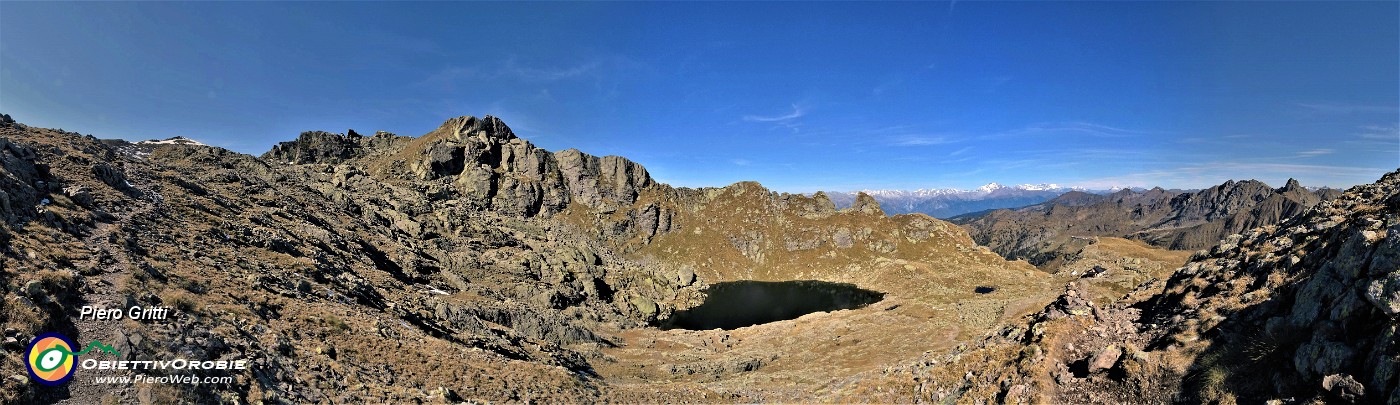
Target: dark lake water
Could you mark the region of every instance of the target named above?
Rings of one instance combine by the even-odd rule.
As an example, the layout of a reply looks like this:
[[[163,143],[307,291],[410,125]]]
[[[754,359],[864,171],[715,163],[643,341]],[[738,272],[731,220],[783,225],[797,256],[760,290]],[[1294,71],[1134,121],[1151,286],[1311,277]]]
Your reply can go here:
[[[711,285],[707,291],[707,297],[702,305],[675,313],[661,329],[685,329],[689,330],[730,329],[797,318],[808,313],[861,308],[883,299],[884,293],[859,288],[852,284],[802,280],[778,282],[746,281],[724,282]]]

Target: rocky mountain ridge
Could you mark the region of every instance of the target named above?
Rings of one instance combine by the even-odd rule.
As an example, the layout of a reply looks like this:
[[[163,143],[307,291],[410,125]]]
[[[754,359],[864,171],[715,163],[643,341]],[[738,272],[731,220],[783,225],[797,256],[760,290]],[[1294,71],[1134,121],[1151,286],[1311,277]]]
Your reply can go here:
[[[1123,190],[1107,195],[1071,192],[1043,203],[1015,209],[998,210],[951,219],[967,228],[978,242],[1009,258],[1023,258],[1039,264],[1053,260],[1062,246],[1076,237],[1111,236],[1141,240],[1160,247],[1177,250],[1195,250],[1209,247],[1225,236],[1261,226],[1277,223],[1302,212],[1324,200],[1334,198],[1341,193],[1332,189],[1308,190],[1291,178],[1285,186],[1276,189],[1256,180],[1231,181],[1203,190],[1192,192],[1155,188],[1143,191]]]
[[[1400,403],[1400,277],[1400,173],[1385,174],[1377,183],[1353,187],[1336,199],[1323,201],[1300,215],[1224,238],[1219,245],[1198,253],[1167,279],[1145,283],[1119,300],[1096,302],[1083,288],[1085,279],[1067,284],[1060,297],[1040,311],[980,341],[944,354],[934,354],[849,385],[850,398],[890,402],[1110,403]]]

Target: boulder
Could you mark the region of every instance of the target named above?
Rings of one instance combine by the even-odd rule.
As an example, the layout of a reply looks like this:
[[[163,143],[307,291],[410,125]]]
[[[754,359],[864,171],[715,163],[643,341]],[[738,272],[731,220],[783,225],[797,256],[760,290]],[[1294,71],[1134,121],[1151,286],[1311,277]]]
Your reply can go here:
[[[1371,281],[1366,289],[1365,298],[1388,316],[1393,317],[1400,313],[1400,271],[1396,271],[1385,276]]]
[[[832,237],[833,243],[837,248],[850,248],[854,246],[854,241],[852,233],[848,228],[842,227],[843,228],[838,228]]]
[[[125,174],[121,169],[115,168],[104,163],[97,163],[92,166],[92,170],[95,176],[104,183],[118,190],[124,190],[130,187],[127,181]]]
[[[692,268],[688,266],[682,266],[677,272],[677,282],[679,287],[685,287],[694,283],[696,279],[696,276]]]
[[[885,214],[878,203],[874,198],[863,192],[857,194],[857,196],[853,204],[849,209],[850,211],[868,215],[873,215],[884,216]]]
[[[1322,384],[1323,389],[1336,397],[1349,402],[1353,402],[1364,394],[1364,386],[1348,374],[1334,374],[1323,377]]]
[[[1101,350],[1089,359],[1088,364],[1089,372],[1094,373],[1106,370],[1112,368],[1117,362],[1122,355],[1122,350],[1114,345]]]
[[[70,186],[63,189],[64,194],[75,203],[84,206],[92,206],[94,199],[90,192],[86,187],[80,186]]]

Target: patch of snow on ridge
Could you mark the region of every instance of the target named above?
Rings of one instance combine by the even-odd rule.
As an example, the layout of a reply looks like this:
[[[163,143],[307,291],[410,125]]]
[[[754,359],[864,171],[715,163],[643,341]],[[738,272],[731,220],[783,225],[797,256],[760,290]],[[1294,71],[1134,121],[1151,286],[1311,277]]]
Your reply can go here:
[[[167,144],[184,145],[207,146],[206,144],[181,136],[174,137],[162,140],[149,140],[137,142],[137,144],[146,145],[163,145]]]

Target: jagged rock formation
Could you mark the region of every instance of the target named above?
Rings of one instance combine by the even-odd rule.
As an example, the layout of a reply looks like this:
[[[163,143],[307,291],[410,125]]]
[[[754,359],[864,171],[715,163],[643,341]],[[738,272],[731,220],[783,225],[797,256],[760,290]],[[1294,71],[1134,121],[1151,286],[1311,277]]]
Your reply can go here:
[[[1127,402],[1240,403],[1400,403],[1400,323],[1397,319],[1400,280],[1400,173],[1390,172],[1376,183],[1354,187],[1335,200],[1323,202],[1302,215],[1224,238],[1220,244],[1198,254],[1166,280],[1148,282],[1118,302],[1088,301],[1082,283],[1070,283],[1061,297],[1038,313],[983,340],[950,353],[929,355],[902,367],[871,374],[844,388],[846,393],[877,401],[994,401],[1010,403],[1104,403]]]
[[[391,146],[397,143],[404,142],[411,138],[399,137],[387,132],[379,132],[369,139],[351,130],[346,134],[338,134],[321,131],[304,131],[296,140],[279,144],[263,155],[262,159],[275,162],[282,162],[290,164],[326,163],[337,163],[362,156],[370,151]]]
[[[828,197],[777,194],[749,181],[720,188],[678,189],[653,181],[642,166],[618,156],[594,157],[575,150],[549,153],[519,138],[498,118],[459,117],[420,137],[307,132],[258,158],[191,143],[128,143],[24,126],[7,119],[0,126],[0,219],[0,283],[6,287],[0,307],[8,337],[17,343],[50,330],[81,340],[101,339],[138,358],[249,359],[255,372],[209,372],[234,377],[234,382],[193,386],[170,385],[100,386],[79,380],[58,390],[6,379],[0,402],[55,401],[329,402],[659,400],[708,398],[809,400],[819,398],[816,388],[852,373],[896,363],[911,351],[946,346],[1031,310],[1053,295],[1035,269],[979,248],[961,228],[923,215],[888,216],[868,197],[858,207],[838,211]],[[701,300],[708,283],[741,279],[777,280],[808,279],[850,283],[887,293],[885,304],[734,331],[687,331],[664,334],[650,326]],[[81,305],[112,307],[163,305],[177,308],[168,323],[75,322]],[[697,352],[659,354],[645,347],[658,339],[685,342]],[[1,374],[22,374],[21,349],[7,344]],[[670,396],[656,397],[654,378],[675,380]],[[850,351],[851,341],[883,341],[878,351]],[[973,294],[975,285],[995,284],[995,294]],[[706,342],[722,342],[735,350],[710,352]],[[828,342],[812,348],[791,344],[790,339]],[[651,367],[658,358],[676,367]],[[844,327],[846,339],[827,335]]]
[[[1009,258],[1027,259],[1038,265],[1055,260],[1063,253],[1061,247],[1074,236],[1114,236],[1141,240],[1160,247],[1177,250],[1197,250],[1211,246],[1225,236],[1261,226],[1278,223],[1339,194],[1336,190],[1322,189],[1315,192],[1305,189],[1291,178],[1285,187],[1276,189],[1256,180],[1232,181],[1198,192],[1186,192],[1156,188],[1140,192],[1125,189],[1106,196],[1070,192],[1044,203],[1012,210],[1000,210],[955,218],[954,222],[964,225],[978,242]]]

